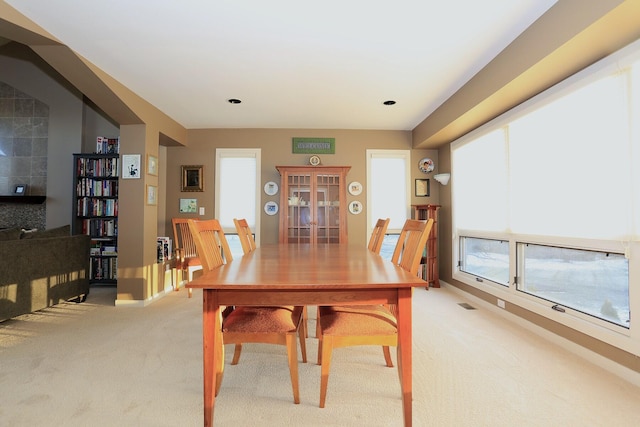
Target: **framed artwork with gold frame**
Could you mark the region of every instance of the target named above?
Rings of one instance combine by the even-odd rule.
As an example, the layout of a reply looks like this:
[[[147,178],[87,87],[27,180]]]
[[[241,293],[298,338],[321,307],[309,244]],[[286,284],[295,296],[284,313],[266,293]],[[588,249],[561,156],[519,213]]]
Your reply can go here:
[[[204,191],[203,172],[203,165],[182,165],[181,168],[181,192],[200,192]]]

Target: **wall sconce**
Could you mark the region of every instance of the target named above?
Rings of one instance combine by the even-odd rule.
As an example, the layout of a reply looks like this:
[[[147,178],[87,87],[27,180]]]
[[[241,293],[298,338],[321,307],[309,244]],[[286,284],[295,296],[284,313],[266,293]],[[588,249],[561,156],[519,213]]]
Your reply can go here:
[[[434,175],[434,179],[441,184],[445,186],[447,185],[450,179],[450,173],[439,173],[441,174],[436,174]]]

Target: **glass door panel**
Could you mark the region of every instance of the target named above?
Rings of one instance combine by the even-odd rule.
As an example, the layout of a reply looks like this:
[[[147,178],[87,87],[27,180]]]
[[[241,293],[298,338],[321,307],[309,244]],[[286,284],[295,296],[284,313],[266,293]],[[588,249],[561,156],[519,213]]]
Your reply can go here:
[[[311,203],[310,197],[311,193],[311,174],[292,174],[288,176],[288,224],[287,237],[289,243],[311,243],[311,224],[312,220],[310,207]]]

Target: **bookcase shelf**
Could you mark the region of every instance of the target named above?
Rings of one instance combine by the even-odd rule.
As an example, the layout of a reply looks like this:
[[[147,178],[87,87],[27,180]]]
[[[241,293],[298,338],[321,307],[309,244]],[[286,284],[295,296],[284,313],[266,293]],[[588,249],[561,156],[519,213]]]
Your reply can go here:
[[[110,146],[104,149],[108,154],[92,154],[86,153],[74,154],[74,177],[72,234],[86,234],[91,237],[90,260],[90,280],[91,284],[112,285],[117,284],[117,265],[118,205],[119,175],[120,161],[117,146]],[[101,142],[99,136],[98,145]]]
[[[423,279],[428,282],[428,287],[440,288],[439,280],[438,257],[438,211],[441,205],[428,204],[426,205],[411,205],[414,209],[414,219],[425,220],[430,219],[434,219],[434,223],[426,244],[424,256],[421,261]]]

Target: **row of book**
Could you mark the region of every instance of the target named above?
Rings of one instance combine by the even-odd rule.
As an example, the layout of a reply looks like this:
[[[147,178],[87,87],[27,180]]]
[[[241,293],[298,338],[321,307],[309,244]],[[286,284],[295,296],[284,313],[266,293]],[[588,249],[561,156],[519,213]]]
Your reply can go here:
[[[77,204],[77,216],[81,217],[98,216],[118,216],[118,199],[99,199],[88,197],[83,197],[78,199]]]
[[[113,138],[98,136],[96,144],[96,154],[119,154],[119,137]]]
[[[100,158],[98,159],[81,157],[77,159],[77,174],[81,177],[118,177],[119,173],[118,167],[119,165],[119,158]]]
[[[90,265],[90,280],[117,280],[117,257],[111,257],[107,258],[92,258]]]
[[[117,221],[114,219],[86,219],[82,221],[82,233],[94,237],[116,237],[118,233],[117,226]]]
[[[117,247],[113,245],[113,242],[96,242],[91,245],[90,251],[90,256],[117,256]]]
[[[81,197],[85,196],[104,197],[118,197],[118,181],[114,180],[97,180],[90,178],[80,178],[78,181],[76,194]]]

